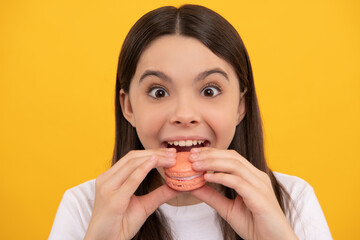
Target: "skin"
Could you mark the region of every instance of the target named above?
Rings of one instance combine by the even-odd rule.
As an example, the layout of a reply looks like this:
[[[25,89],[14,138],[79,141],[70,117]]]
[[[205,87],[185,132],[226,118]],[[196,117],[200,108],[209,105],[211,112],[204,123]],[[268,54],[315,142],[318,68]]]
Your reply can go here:
[[[268,176],[254,167],[244,158],[236,152],[227,149],[233,138],[236,127],[244,117],[245,113],[243,94],[239,90],[239,82],[232,66],[217,56],[196,39],[177,35],[167,35],[154,40],[143,53],[140,58],[128,94],[121,90],[120,101],[124,117],[135,127],[145,150],[133,151],[124,156],[110,169],[97,178],[93,213],[85,239],[129,239],[134,236],[149,215],[164,202],[174,205],[189,205],[204,201],[215,209],[232,227],[239,235],[246,239],[297,239],[278,204]],[[152,168],[156,168],[163,177],[163,167],[172,167],[175,163],[175,149],[164,149],[164,142],[174,138],[179,139],[184,138],[201,138],[210,141],[209,147],[192,149],[191,159],[194,170],[213,172],[205,174],[205,179],[213,186],[220,184],[234,189],[240,195],[234,200],[229,200],[209,185],[193,191],[180,193],[171,189],[165,184],[145,196],[138,197],[133,194],[137,187]],[[206,76],[199,78],[202,72],[217,69]],[[144,74],[148,71],[157,71],[157,74]]]

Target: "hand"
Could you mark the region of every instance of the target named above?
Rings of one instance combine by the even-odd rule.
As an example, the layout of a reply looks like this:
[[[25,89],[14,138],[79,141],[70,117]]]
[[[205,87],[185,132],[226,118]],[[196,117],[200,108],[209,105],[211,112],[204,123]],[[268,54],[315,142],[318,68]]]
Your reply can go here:
[[[85,238],[86,240],[95,239],[110,239],[123,240],[131,239],[139,230],[149,215],[150,215],[163,203],[176,196],[177,192],[171,189],[166,185],[162,185],[150,193],[142,196],[135,196],[134,192],[152,168],[159,167],[172,167],[175,163],[176,149],[153,149],[151,150],[145,150],[131,151],[122,158],[107,171],[99,176],[96,180],[95,187],[95,198],[93,211]]]
[[[212,207],[218,212],[220,216],[226,220],[238,235],[245,239],[297,239],[297,238],[288,222],[279,205],[275,196],[269,176],[256,168],[243,157],[234,150],[222,150],[211,148],[197,148],[190,151],[194,154],[190,159],[193,163],[193,169],[200,171],[214,171],[214,173],[206,173],[204,177],[206,181],[223,185],[233,189],[238,193],[237,197],[233,200],[227,198],[209,186],[205,186],[191,192],[192,194]]]

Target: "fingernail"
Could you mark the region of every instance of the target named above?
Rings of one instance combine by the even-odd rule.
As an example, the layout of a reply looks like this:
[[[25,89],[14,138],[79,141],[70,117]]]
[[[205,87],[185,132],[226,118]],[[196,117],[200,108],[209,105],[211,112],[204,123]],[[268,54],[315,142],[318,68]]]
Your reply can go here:
[[[204,174],[205,181],[206,180],[210,180],[214,175],[214,173],[210,173],[208,172]]]
[[[201,149],[199,148],[192,148],[191,151],[192,153],[196,153],[197,151],[197,153],[201,151]]]
[[[192,153],[191,153],[189,157],[191,160],[195,160],[198,159],[199,155],[199,153],[198,152],[194,152]]]
[[[174,158],[176,157],[176,153],[174,152],[167,152],[166,154],[167,158],[175,159]]]
[[[196,168],[198,167],[201,167],[202,163],[202,161],[198,161],[196,162],[195,162],[191,165]]]
[[[176,152],[176,149],[174,148],[166,148],[166,152]]]

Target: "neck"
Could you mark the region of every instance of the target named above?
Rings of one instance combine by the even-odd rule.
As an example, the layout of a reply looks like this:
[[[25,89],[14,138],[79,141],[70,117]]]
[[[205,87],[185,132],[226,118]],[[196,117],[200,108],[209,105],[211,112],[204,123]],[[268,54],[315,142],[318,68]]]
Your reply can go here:
[[[197,204],[201,203],[202,201],[193,196],[190,192],[182,192],[182,193],[178,195],[174,198],[170,200],[167,202],[166,203],[173,206],[185,206]]]

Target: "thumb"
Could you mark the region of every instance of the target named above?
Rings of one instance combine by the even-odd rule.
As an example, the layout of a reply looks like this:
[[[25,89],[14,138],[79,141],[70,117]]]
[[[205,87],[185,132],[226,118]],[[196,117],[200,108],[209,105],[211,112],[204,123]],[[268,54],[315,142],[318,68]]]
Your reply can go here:
[[[168,201],[176,196],[179,192],[169,188],[166,184],[159,187],[153,191],[145,195],[139,197],[139,200],[142,204],[146,213],[147,217],[151,215],[160,205]]]
[[[224,196],[214,189],[206,185],[198,189],[191,191],[192,196],[193,195],[202,201],[206,203],[217,211],[221,217],[223,217],[226,221],[228,218],[228,210],[232,208],[231,207],[233,203],[233,201]]]

